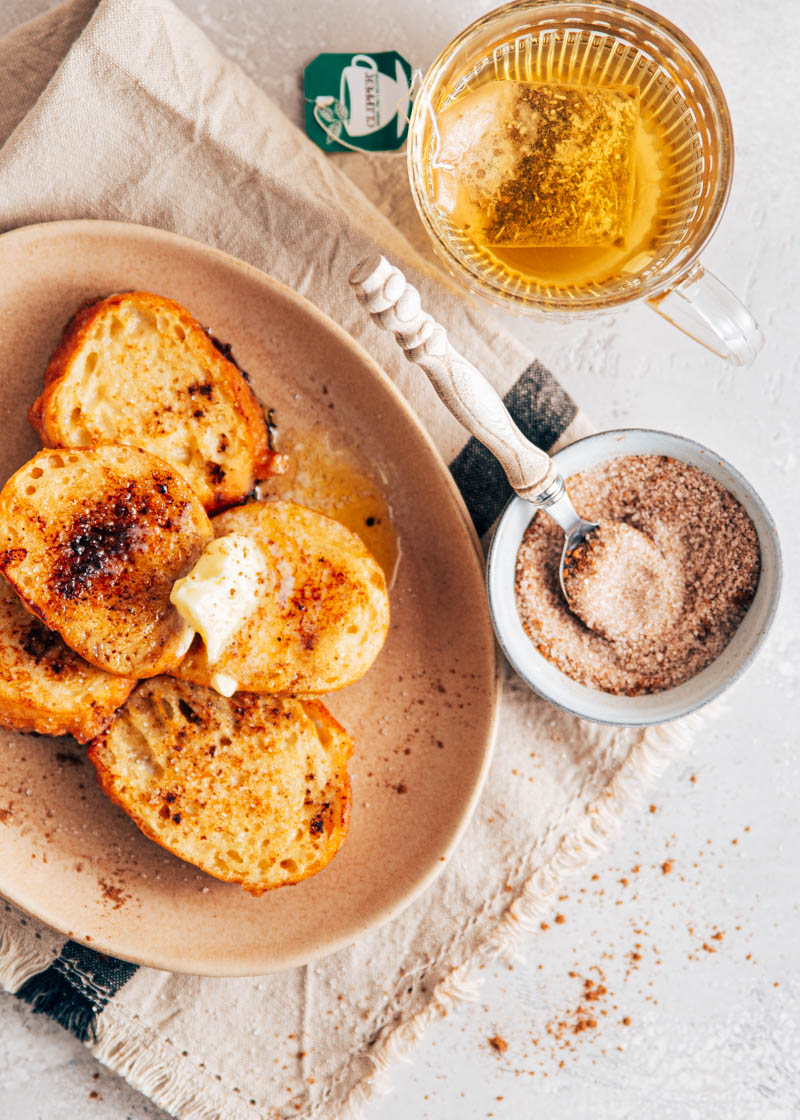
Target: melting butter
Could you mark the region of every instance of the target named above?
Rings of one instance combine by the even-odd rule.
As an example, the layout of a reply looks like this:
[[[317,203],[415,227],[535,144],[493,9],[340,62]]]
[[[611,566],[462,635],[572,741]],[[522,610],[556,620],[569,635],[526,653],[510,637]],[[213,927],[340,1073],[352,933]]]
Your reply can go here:
[[[218,671],[211,674],[210,681],[211,687],[224,697],[230,697],[238,690],[238,681],[230,675]]]
[[[245,618],[254,610],[259,586],[267,571],[267,560],[258,545],[244,535],[232,533],[215,539],[207,544],[196,564],[188,575],[176,581],[169,596],[191,633],[199,633],[205,645],[209,666],[216,664]],[[225,697],[232,695],[237,689],[237,681],[226,673],[216,672],[211,675],[211,685]]]
[[[269,477],[258,485],[258,498],[289,500],[324,513],[345,525],[359,536],[383,569],[387,585],[391,586],[400,555],[400,547],[385,489],[386,481],[377,479],[378,470],[365,465],[350,446],[332,430],[322,428],[307,430],[286,428],[280,430],[280,449],[287,454],[288,466],[284,473]]]

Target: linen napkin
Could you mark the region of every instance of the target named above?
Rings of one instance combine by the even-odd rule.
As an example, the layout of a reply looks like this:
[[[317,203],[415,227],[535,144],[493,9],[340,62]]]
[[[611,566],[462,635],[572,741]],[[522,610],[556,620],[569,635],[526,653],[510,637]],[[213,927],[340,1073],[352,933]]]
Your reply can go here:
[[[601,850],[630,800],[693,735],[698,719],[650,731],[618,730],[581,723],[536,697],[507,669],[495,758],[476,815],[444,873],[398,919],[318,963],[264,978],[214,979],[175,975],[114,961],[46,929],[9,906],[0,904],[0,982],[71,1030],[101,1059],[173,1115],[190,1120],[256,1120],[263,1117],[330,1118],[352,1112],[383,1086],[390,1063],[420,1040],[428,1024],[458,1001],[476,993],[481,967],[537,928],[563,878]],[[370,349],[416,409],[454,473],[480,533],[490,528],[510,491],[497,465],[444,411],[428,384],[406,365],[391,339],[374,330],[346,287],[352,263],[378,250],[399,263],[459,347],[488,375],[529,437],[546,447],[583,435],[589,427],[552,376],[499,327],[489,313],[470,302],[375,209],[332,161],[326,158],[167,0],[73,0],[0,41],[0,229],[58,218],[109,218],[155,225],[209,242],[264,269],[316,303]]]

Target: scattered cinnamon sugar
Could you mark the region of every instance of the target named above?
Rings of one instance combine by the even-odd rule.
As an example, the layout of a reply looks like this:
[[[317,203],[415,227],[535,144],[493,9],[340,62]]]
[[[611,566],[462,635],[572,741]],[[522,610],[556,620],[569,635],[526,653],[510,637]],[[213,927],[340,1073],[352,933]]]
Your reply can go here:
[[[555,924],[564,924],[566,920],[564,915],[560,913],[557,913],[554,918]]]
[[[596,1031],[600,1025],[600,1020],[609,1013],[605,1007],[591,1006],[606,1001],[610,996],[602,969],[594,966],[599,978],[581,977],[574,970],[569,973],[570,979],[581,979],[582,989],[574,1007],[545,1024],[544,1032],[550,1043],[558,1048],[569,1050],[573,1049],[577,1036]],[[563,1068],[563,1059],[558,1065]]]
[[[734,634],[754,596],[760,572],[760,553],[754,525],[738,501],[709,475],[680,461],[660,456],[627,456],[611,461],[566,480],[577,512],[601,524],[619,522],[644,535],[665,563],[663,573],[652,572],[628,630],[605,637],[584,625],[567,607],[558,578],[564,532],[543,511],[536,514],[526,532],[517,557],[516,582],[517,605],[524,628],[539,652],[574,680],[612,694],[640,695],[674,687],[696,675],[720,654]],[[655,632],[648,626],[654,612],[652,587],[661,580],[669,587]],[[619,612],[609,609],[602,616],[607,620]],[[669,572],[678,572],[678,582],[667,577]]]
[[[100,880],[99,883],[101,890],[103,899],[111,904],[112,909],[116,910],[121,908],[127,902],[131,899],[132,895],[121,887],[106,880]]]
[[[498,1053],[505,1053],[508,1049],[508,1043],[503,1037],[498,1034],[488,1038],[489,1045]]]
[[[557,1011],[545,1022],[533,1023],[527,1047],[514,1045],[514,1076],[556,1077],[569,1061],[599,1063],[601,1054],[626,1051],[632,1037],[638,1038],[639,1007],[659,1005],[652,990],[656,984],[656,969],[677,951],[706,969],[713,969],[716,960],[741,946],[739,958],[756,965],[751,953],[744,954],[742,939],[751,936],[740,922],[735,925],[736,934],[729,935],[715,923],[704,920],[688,921],[683,906],[692,899],[679,884],[692,880],[675,874],[670,884],[659,888],[675,897],[671,905],[679,907],[680,917],[664,923],[653,914],[652,923],[660,932],[655,936],[650,917],[634,910],[639,884],[648,877],[658,879],[667,863],[672,870],[673,858],[635,864],[630,873],[641,876],[623,892],[609,883],[623,884],[619,867],[609,867],[603,875],[593,872],[585,886],[571,892],[573,904],[609,895],[612,889],[622,897],[616,903],[627,908],[628,923],[634,939],[623,929],[621,943],[619,930],[604,945],[601,930],[592,930],[592,940],[583,949],[593,955],[580,961],[579,949],[573,949],[573,963],[562,982],[565,986],[554,1008],[552,1002],[554,978],[546,964],[538,963],[532,977],[545,972],[551,1008]],[[681,839],[674,834],[664,840],[669,858],[675,850],[676,864],[686,871],[692,864],[691,854],[677,848]],[[698,857],[707,866],[715,861],[715,845],[710,839],[704,843]],[[553,917],[553,937],[569,923],[568,900],[560,923]],[[663,937],[676,943],[663,955],[658,943]],[[625,1004],[628,998],[635,1000],[633,1012]],[[730,851],[725,840],[719,839],[723,851]],[[496,1053],[504,1051],[489,1040]],[[643,852],[636,850],[633,857],[641,859]]]
[[[673,860],[664,860],[661,865],[661,869],[663,874],[669,874],[673,869]]]
[[[584,1000],[591,1002],[596,1001],[608,994],[608,990],[604,984],[593,981],[591,978],[586,978],[584,982]]]

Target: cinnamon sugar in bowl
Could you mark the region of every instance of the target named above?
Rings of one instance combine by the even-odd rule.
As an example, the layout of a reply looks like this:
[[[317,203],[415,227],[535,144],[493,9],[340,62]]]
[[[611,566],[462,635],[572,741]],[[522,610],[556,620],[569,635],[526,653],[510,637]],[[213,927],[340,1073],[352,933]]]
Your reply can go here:
[[[626,520],[650,532],[672,516],[684,539],[683,552],[690,589],[666,647],[612,643],[587,628],[569,612],[559,593],[554,555],[561,550],[562,534],[543,512],[519,498],[512,499],[501,518],[490,549],[487,574],[490,607],[497,637],[510,663],[531,688],[555,704],[585,719],[619,725],[644,726],[673,720],[710,702],[739,677],[753,660],[770,627],[777,608],[782,574],[781,554],[773,520],[754,488],[729,464],[699,444],[679,436],[640,428],[599,433],[574,443],[552,457],[563,478],[576,478],[578,512],[595,520]],[[604,500],[598,509],[581,509],[581,489],[591,500]],[[688,479],[685,507],[670,501]],[[669,525],[660,543],[668,556]],[[706,570],[697,554],[699,541],[704,551]],[[699,618],[701,643],[696,641]]]

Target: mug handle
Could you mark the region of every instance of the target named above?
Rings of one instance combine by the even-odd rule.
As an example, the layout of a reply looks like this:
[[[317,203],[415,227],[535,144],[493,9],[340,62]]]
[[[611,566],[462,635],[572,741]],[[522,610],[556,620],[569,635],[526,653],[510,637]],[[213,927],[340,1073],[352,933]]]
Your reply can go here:
[[[361,65],[374,71],[377,71],[377,64],[374,59],[369,56],[362,54],[357,54],[352,57],[350,65],[353,66],[357,66]]]
[[[697,263],[674,287],[647,300],[648,304],[669,322],[714,353],[739,366],[750,365],[764,344],[764,337],[756,321],[737,297],[719,280]]]

